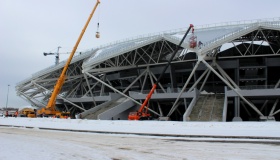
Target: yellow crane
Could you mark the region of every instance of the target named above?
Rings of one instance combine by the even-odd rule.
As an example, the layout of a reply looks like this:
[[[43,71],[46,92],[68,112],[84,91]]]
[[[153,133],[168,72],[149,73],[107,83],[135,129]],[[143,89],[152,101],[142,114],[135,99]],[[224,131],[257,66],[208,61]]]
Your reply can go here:
[[[91,13],[88,18],[86,23],[80,34],[72,51],[62,71],[62,72],[55,85],[51,96],[46,107],[44,107],[41,109],[37,111],[37,115],[41,115],[52,116],[54,115],[59,116],[65,115],[65,113],[61,113],[60,111],[56,110],[55,106],[56,102],[57,95],[58,95],[64,83],[66,76],[66,72],[74,55],[81,40],[90,21],[96,9],[100,3],[100,0],[97,0],[97,1]]]

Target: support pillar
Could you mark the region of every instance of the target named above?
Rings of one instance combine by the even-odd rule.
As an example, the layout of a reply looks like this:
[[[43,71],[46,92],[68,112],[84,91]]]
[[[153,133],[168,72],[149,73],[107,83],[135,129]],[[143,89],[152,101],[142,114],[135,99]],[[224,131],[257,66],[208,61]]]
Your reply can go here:
[[[171,63],[170,66],[170,72],[171,86],[172,91],[174,91],[175,88],[177,88],[177,82],[175,74],[175,70],[173,66],[172,65]]]
[[[188,105],[186,98],[184,98],[185,111],[186,109],[187,111]]]
[[[234,117],[232,121],[242,121],[242,120],[240,116],[240,97],[235,97],[234,100]]]

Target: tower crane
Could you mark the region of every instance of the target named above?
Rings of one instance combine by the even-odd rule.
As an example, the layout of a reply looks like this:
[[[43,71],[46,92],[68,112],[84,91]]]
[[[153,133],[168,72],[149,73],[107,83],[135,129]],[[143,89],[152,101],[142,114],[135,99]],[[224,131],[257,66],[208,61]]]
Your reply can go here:
[[[61,48],[59,45],[56,53],[49,52],[49,53],[44,52],[44,54],[43,52],[44,56],[51,55],[56,55],[55,58],[55,65],[58,65],[59,63],[59,53],[60,55],[59,50]]]
[[[55,85],[50,98],[46,107],[44,107],[41,109],[37,111],[37,115],[49,115],[47,116],[58,115],[58,116],[62,115],[62,112],[58,111],[55,106],[56,102],[57,95],[58,95],[63,85],[66,78],[66,72],[76,51],[79,44],[84,34],[91,19],[96,9],[100,3],[100,0],[97,0],[97,1],[83,28],[79,36],[67,61],[62,71],[62,72]]]
[[[59,50],[61,48],[63,48],[59,46],[56,53],[52,52],[47,52],[49,53],[45,52],[43,54],[44,56],[51,55],[55,55],[55,65],[58,65],[59,63],[60,58],[59,57],[60,54],[70,54],[71,52],[60,53]],[[74,52],[76,53],[80,53],[81,55],[81,52]]]

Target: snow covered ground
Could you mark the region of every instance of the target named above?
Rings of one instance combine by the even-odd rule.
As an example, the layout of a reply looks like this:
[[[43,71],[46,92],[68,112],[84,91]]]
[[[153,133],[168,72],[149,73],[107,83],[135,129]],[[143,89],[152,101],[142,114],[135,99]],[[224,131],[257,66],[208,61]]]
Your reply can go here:
[[[125,121],[97,120],[75,119],[40,118],[19,118],[9,117],[7,118],[0,118],[0,125],[22,126],[25,127],[48,128],[62,129],[77,130],[92,131],[111,132],[122,132],[137,133],[160,134],[187,135],[203,135],[226,136],[249,136],[272,137],[280,137],[280,122],[188,122],[166,121]]]
[[[147,159],[189,159],[273,159],[280,159],[279,153],[280,147],[280,122],[229,122],[225,123],[221,122],[176,122],[170,121],[166,122],[160,121],[112,121],[69,119],[37,118],[36,119],[24,118],[10,118],[0,118],[0,143],[0,159],[88,159],[113,160],[134,159],[138,160]],[[113,132],[143,133],[148,134],[181,135],[181,137],[140,136],[139,135],[115,134],[103,134],[65,131],[55,131],[40,129],[41,128],[50,128],[74,130]],[[197,138],[183,137],[184,135],[229,136],[228,138]],[[246,139],[246,137],[264,137],[264,139]],[[4,127],[4,125],[17,126],[23,127]],[[241,138],[230,139],[230,136],[239,137]]]

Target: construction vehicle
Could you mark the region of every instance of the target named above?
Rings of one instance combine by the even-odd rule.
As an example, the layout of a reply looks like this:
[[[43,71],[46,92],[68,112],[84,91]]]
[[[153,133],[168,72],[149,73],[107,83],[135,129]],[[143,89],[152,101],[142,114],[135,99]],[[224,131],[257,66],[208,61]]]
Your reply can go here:
[[[28,113],[27,117],[30,118],[36,118],[36,114],[35,111],[31,111],[33,112]]]
[[[19,115],[20,117],[24,117],[35,118],[36,116],[35,112],[37,111],[31,108],[24,108],[19,111]]]
[[[90,21],[96,9],[100,3],[100,0],[97,0],[97,1],[91,13],[88,18],[86,23],[80,34],[72,51],[63,69],[61,74],[57,81],[47,105],[47,106],[37,111],[37,116],[54,116],[59,117],[65,114],[71,114],[68,112],[61,112],[57,110],[56,109],[55,105],[56,103],[56,99],[63,85],[66,78],[66,72],[74,55],[81,40]]]
[[[56,116],[56,118],[66,119],[70,117],[70,112],[60,112],[62,113],[57,113]]]
[[[148,95],[147,95],[145,100],[141,106],[138,110],[139,111],[134,112],[130,112],[128,118],[128,120],[147,120],[152,119],[151,115],[152,114],[148,113],[148,107],[147,105],[153,94],[153,93],[162,77],[166,71],[173,59],[176,54],[180,48],[181,45],[185,39],[191,29],[192,29],[192,33],[194,33],[194,27],[191,23],[190,25],[182,39],[179,44],[174,51],[171,56],[168,62],[165,66],[156,82],[153,85],[153,86]],[[189,42],[190,48],[195,48],[197,43],[196,40],[196,35],[195,37],[194,34],[190,37]]]

